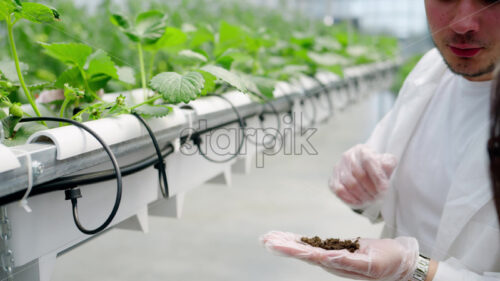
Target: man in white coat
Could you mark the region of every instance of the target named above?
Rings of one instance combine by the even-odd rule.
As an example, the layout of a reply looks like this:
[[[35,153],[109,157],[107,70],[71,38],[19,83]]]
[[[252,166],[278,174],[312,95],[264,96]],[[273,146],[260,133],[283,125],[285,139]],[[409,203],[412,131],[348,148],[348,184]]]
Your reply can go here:
[[[330,180],[330,188],[344,202],[373,221],[385,220],[384,237],[390,239],[360,239],[360,249],[353,253],[343,251],[328,251],[300,243],[298,234],[271,232],[262,237],[262,241],[269,249],[319,265],[333,274],[358,279],[395,281],[400,280],[440,281],[449,280],[500,280],[500,231],[490,183],[487,149],[491,86],[495,64],[500,58],[500,0],[425,0],[428,21],[436,48],[425,55],[406,80],[394,107],[378,125],[366,144],[357,145],[344,153]]]

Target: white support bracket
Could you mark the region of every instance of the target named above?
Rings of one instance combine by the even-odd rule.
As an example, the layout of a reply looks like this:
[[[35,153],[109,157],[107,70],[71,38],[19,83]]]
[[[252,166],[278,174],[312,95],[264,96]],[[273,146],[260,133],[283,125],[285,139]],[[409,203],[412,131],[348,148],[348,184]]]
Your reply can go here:
[[[179,219],[181,217],[183,208],[184,202],[185,193],[181,192],[172,197],[164,200],[162,198],[158,201],[152,203],[149,207],[149,214],[153,216],[166,217],[171,218],[175,218]]]
[[[232,171],[237,174],[241,174],[246,175],[250,174],[253,161],[254,157],[253,154],[248,154],[243,157],[239,158],[232,167]]]
[[[208,183],[215,184],[220,184],[225,185],[229,187],[231,187],[232,183],[231,166],[229,165],[225,167],[224,171],[220,174],[209,180]]]
[[[0,280],[19,281],[50,281],[55,268],[57,257],[57,252],[51,252],[51,253],[44,255],[33,261],[20,267],[15,268],[11,277],[7,277]]]
[[[146,205],[145,207],[138,211],[135,215],[116,225],[116,228],[121,229],[132,230],[141,231],[146,234],[149,233],[148,207]]]
[[[56,259],[57,255],[56,251],[51,253],[43,256],[38,259],[38,266],[39,280],[42,281],[50,281],[53,272],[56,264]]]

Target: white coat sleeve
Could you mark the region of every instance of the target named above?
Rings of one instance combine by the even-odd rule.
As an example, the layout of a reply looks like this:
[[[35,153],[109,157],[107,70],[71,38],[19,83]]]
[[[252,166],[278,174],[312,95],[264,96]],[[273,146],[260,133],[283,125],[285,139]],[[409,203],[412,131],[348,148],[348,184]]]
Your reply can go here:
[[[500,281],[500,272],[485,272],[481,274],[476,273],[468,270],[461,265],[459,261],[453,258],[451,258],[443,262],[439,262],[439,264],[435,275],[432,281],[447,281],[451,280],[456,281]]]

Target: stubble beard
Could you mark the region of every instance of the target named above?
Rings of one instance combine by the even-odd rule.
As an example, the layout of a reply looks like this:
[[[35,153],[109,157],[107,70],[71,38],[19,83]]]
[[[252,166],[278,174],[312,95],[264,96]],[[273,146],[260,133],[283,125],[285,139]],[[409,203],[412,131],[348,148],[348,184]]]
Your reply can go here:
[[[472,58],[462,58],[463,62],[459,62],[458,64],[454,65],[448,61],[442,49],[447,47],[447,42],[443,42],[442,47],[439,46],[433,38],[433,42],[441,54],[445,63],[452,73],[460,75],[466,78],[475,78],[483,76],[483,75],[492,73],[495,69],[496,63],[500,56],[491,59],[491,60],[487,66],[479,69],[479,70],[472,72],[467,72],[463,70],[468,68],[470,63],[468,62],[472,62]],[[451,41],[464,41],[459,39],[455,40]]]

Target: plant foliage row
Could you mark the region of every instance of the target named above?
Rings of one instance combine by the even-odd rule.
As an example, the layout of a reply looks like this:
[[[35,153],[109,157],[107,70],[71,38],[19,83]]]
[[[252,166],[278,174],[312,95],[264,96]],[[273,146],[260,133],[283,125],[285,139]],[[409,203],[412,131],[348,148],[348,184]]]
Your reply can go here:
[[[118,6],[105,0],[90,13],[85,7],[78,7],[70,0],[53,0],[44,4],[11,0],[0,0],[0,36],[6,36],[9,40],[0,40],[0,105],[7,110],[0,110],[0,117],[5,133],[6,143],[11,145],[19,143],[34,130],[40,129],[44,124],[18,126],[17,121],[24,116],[56,115],[80,121],[136,111],[145,116],[161,117],[167,115],[171,109],[168,104],[186,103],[209,93],[221,93],[231,86],[262,101],[271,98],[276,81],[289,79],[297,74],[314,75],[319,69],[342,75],[344,67],[394,58],[397,48],[396,40],[390,37],[361,35],[346,24],[327,26],[303,17],[292,11],[275,11],[229,2],[217,2],[205,0],[179,1],[125,1],[125,5]],[[142,87],[143,97],[140,101],[129,101],[121,94],[112,103],[103,98],[103,93],[126,91]],[[37,97],[45,103],[35,103]],[[29,104],[31,108],[20,104]]]

